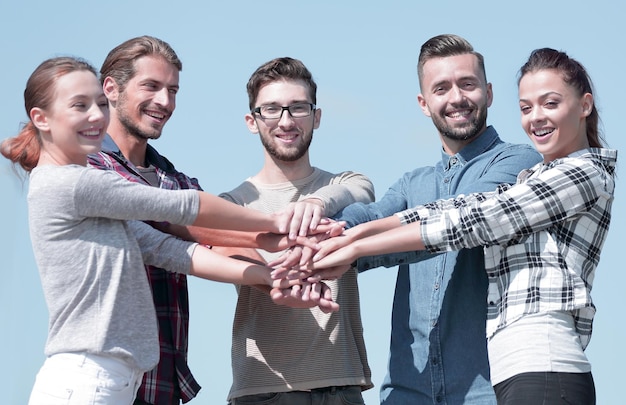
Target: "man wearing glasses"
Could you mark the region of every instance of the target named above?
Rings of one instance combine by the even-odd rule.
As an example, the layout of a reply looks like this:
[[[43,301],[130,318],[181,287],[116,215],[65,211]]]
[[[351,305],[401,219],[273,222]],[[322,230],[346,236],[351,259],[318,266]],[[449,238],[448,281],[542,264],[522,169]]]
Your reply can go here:
[[[340,303],[340,311],[327,313],[318,307],[298,308],[276,305],[265,290],[248,286],[238,286],[238,299],[233,328],[232,364],[233,368],[233,383],[228,398],[231,404],[254,404],[293,405],[316,403],[333,404],[364,404],[361,391],[372,387],[370,370],[367,362],[362,330],[356,270],[351,268],[340,280],[328,282],[336,302]],[[295,211],[302,216],[301,233],[317,223],[321,216],[331,216],[352,202],[371,202],[374,197],[373,185],[365,176],[350,171],[334,174],[312,167],[309,158],[309,149],[314,130],[319,127],[322,111],[316,107],[316,84],[307,68],[298,59],[278,58],[264,64],[253,73],[247,85],[250,112],[244,116],[249,130],[259,136],[264,147],[264,165],[259,172],[222,197],[241,205],[268,212],[281,211],[294,202],[298,207]],[[282,254],[260,251],[263,258],[269,261]]]

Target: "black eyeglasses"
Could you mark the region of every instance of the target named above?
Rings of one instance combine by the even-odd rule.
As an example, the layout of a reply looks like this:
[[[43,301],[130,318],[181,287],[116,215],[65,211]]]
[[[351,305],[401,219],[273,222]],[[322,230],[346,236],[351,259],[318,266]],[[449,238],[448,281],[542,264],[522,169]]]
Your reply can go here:
[[[316,108],[315,104],[309,103],[297,103],[287,106],[267,105],[263,105],[252,110],[253,113],[257,113],[264,119],[280,119],[282,116],[284,111],[288,111],[292,118],[301,118],[309,116]]]

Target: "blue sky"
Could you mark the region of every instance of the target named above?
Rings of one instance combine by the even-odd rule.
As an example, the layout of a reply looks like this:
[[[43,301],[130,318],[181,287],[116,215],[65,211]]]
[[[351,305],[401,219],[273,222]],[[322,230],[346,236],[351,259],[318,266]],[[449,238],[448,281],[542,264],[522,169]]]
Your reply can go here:
[[[546,46],[564,50],[587,66],[596,86],[596,99],[610,147],[626,150],[626,141],[619,127],[624,90],[623,69],[626,64],[623,41],[626,35],[619,1],[571,1],[479,2],[439,1],[426,4],[416,1],[359,2],[322,0],[314,2],[240,1],[110,1],[102,3],[61,1],[5,1],[0,5],[0,85],[3,101],[0,111],[0,139],[15,135],[26,117],[23,105],[23,87],[32,70],[47,57],[70,54],[83,57],[99,67],[109,50],[128,38],[149,33],[170,42],[183,61],[177,109],[155,146],[175,163],[178,169],[199,179],[205,190],[214,193],[229,190],[260,169],[262,162],[261,143],[247,131],[243,118],[247,108],[245,85],[254,68],[274,57],[289,56],[301,59],[311,70],[318,84],[318,105],[323,111],[322,123],[315,135],[311,151],[312,164],[329,171],[357,170],[373,180],[379,198],[400,175],[418,166],[433,164],[439,157],[440,144],[433,123],[418,110],[416,63],[421,43],[434,35],[451,32],[465,37],[485,56],[488,80],[494,85],[494,101],[488,119],[506,141],[528,143],[519,123],[515,74],[533,49]],[[3,280],[0,284],[0,346],[5,348],[0,387],[5,403],[25,404],[36,373],[42,363],[47,326],[47,313],[29,240],[26,211],[27,184],[19,181],[4,158],[0,163],[3,222],[0,233]],[[626,278],[619,242],[626,213],[622,177],[617,184],[613,221],[596,276],[593,293],[598,310],[588,354],[592,364],[600,405],[622,402],[623,366],[626,362],[623,290]],[[234,286],[195,279],[190,280],[191,310],[190,365],[204,389],[192,404],[224,404],[230,384],[230,331],[236,296]],[[380,268],[362,274],[359,279],[366,344],[376,387],[364,394],[367,404],[378,404],[378,388],[386,371],[391,306],[396,270]]]

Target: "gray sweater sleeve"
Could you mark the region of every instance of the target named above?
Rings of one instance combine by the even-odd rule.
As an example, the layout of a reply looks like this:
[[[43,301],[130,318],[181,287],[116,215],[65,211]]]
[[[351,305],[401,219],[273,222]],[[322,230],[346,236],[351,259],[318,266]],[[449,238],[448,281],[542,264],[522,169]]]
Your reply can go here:
[[[167,190],[128,181],[115,172],[92,169],[83,171],[75,186],[80,188],[80,192],[73,193],[75,199],[74,203],[78,214],[87,217],[102,217],[125,220],[142,220],[165,221],[182,225],[192,224],[196,218],[199,208],[199,196],[197,190]]]
[[[139,245],[144,263],[150,265],[168,270],[173,272],[189,274],[191,263],[191,257],[198,243],[189,242],[181,240],[171,235],[159,231],[144,222],[138,221],[127,221],[128,225],[135,237]]]

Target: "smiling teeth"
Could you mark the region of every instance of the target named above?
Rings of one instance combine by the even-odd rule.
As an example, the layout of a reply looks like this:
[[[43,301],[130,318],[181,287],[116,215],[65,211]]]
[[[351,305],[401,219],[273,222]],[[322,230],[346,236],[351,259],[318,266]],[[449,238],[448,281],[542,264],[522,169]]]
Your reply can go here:
[[[88,130],[86,131],[82,131],[82,134],[85,136],[99,136],[100,134],[100,130]]]
[[[154,118],[160,119],[164,119],[165,118],[165,114],[162,114],[150,112],[146,112],[146,114]]]
[[[457,118],[464,117],[470,114],[470,111],[466,110],[462,111],[456,111],[452,113],[450,113],[447,115],[451,118]]]
[[[552,130],[554,129],[544,129],[540,130],[537,130],[533,132],[535,136],[544,136],[554,131]]]

